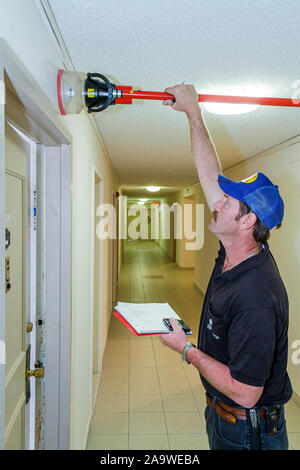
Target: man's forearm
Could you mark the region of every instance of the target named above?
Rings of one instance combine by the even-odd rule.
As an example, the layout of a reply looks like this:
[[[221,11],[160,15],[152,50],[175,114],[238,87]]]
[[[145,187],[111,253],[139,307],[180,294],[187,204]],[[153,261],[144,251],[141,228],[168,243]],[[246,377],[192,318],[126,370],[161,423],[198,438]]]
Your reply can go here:
[[[190,348],[187,353],[187,359],[201,374],[212,386],[223,394],[242,406],[247,408],[251,408],[256,404],[262,392],[263,387],[254,387],[244,384],[233,379],[228,366],[220,362],[196,348]]]
[[[195,367],[196,367],[201,374],[211,385],[222,393],[231,398],[234,399],[233,394],[233,380],[230,374],[228,366],[226,366],[200,350],[195,348],[191,348],[188,350],[187,357],[188,361]]]
[[[187,352],[187,359],[201,374],[213,387],[237,403],[247,408],[252,408],[257,402],[263,390],[263,387],[256,387],[245,384],[233,379],[228,366],[216,360],[195,347],[191,347]],[[186,335],[174,319],[170,319],[173,331],[167,334],[160,335],[160,340],[162,343],[178,353],[182,354],[185,345],[187,340]]]

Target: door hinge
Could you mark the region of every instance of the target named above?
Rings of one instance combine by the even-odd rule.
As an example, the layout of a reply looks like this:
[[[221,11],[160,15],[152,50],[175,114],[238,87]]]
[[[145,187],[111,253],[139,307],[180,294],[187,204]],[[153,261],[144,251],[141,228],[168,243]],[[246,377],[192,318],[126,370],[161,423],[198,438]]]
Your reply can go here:
[[[6,293],[10,291],[11,289],[10,272],[10,258],[9,256],[5,258],[5,291]]]

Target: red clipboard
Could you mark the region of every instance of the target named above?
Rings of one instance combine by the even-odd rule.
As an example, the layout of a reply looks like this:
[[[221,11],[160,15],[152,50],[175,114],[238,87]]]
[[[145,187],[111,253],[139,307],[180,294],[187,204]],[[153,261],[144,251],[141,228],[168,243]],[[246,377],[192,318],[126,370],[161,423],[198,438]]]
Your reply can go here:
[[[141,334],[137,332],[136,331],[119,312],[112,312],[115,317],[135,336],[143,336],[156,334],[167,334],[167,331],[166,333],[160,332],[162,333],[143,333]]]

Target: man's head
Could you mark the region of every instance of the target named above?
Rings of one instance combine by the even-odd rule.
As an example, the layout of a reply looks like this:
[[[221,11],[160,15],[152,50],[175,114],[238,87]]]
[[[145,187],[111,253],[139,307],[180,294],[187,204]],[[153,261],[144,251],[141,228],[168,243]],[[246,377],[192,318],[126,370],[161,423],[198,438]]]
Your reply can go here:
[[[215,204],[215,211],[213,214],[213,221],[210,227],[213,232],[217,235],[229,235],[241,230],[245,236],[250,229],[253,237],[257,242],[263,242],[267,240],[269,236],[269,230],[276,226],[280,226],[283,218],[284,208],[284,204],[277,187],[262,173],[258,173],[240,182],[235,182],[219,174],[218,183],[225,194],[223,198]],[[220,219],[218,225],[216,225],[216,220],[220,214]],[[234,222],[232,219],[235,210]]]

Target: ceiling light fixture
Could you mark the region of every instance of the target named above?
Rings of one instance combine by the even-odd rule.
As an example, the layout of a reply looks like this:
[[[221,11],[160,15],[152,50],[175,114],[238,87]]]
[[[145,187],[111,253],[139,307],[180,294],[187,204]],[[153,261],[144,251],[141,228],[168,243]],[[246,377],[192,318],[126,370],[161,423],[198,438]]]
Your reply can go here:
[[[150,186],[146,188],[148,190],[146,191],[152,192],[156,192],[160,190],[162,188],[154,186]]]
[[[204,103],[204,106],[207,111],[215,114],[224,115],[231,115],[242,114],[247,113],[253,111],[259,107],[259,105],[236,104],[219,103],[206,102],[208,103]]]
[[[242,86],[228,87],[224,87],[216,92],[219,94],[223,94],[240,97],[240,101],[232,102],[219,102],[215,101],[203,102],[202,105],[207,111],[215,114],[224,115],[232,115],[248,113],[253,111],[261,105],[258,102],[251,104],[243,102],[243,99],[247,100],[251,100],[251,96],[260,96],[271,93],[271,90],[264,89],[263,91],[261,86],[254,86],[251,84],[243,84]],[[259,98],[252,98],[255,100],[259,100]],[[265,98],[261,98],[262,100]]]

